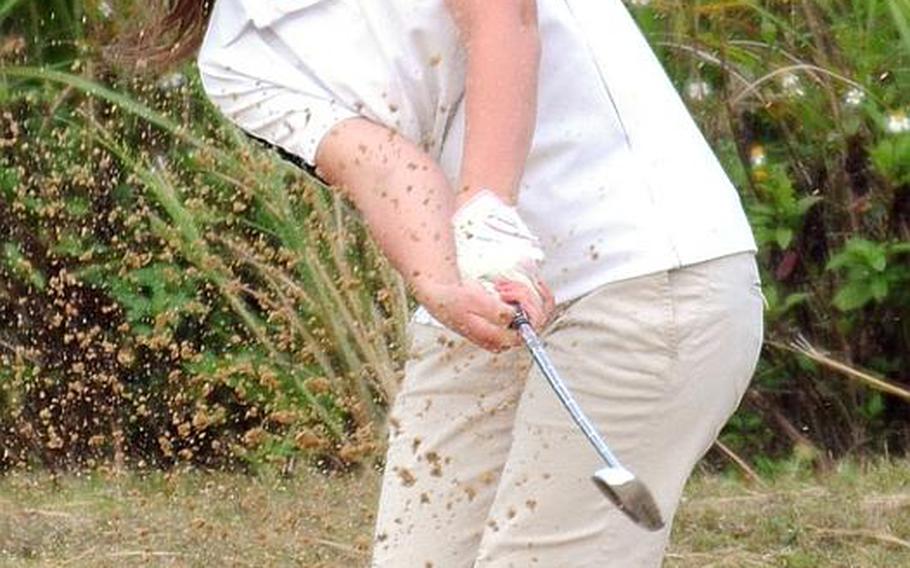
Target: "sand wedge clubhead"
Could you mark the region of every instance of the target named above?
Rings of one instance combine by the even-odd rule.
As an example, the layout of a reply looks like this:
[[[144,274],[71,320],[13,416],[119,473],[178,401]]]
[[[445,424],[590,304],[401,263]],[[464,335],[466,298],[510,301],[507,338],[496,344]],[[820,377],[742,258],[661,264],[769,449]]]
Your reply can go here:
[[[664,525],[659,509],[647,487],[630,471],[622,465],[603,440],[597,431],[578,405],[557,372],[523,311],[519,307],[511,325],[516,328],[535,362],[563,405],[602,458],[608,464],[594,473],[592,479],[605,496],[633,521],[640,526],[652,531],[660,530]]]

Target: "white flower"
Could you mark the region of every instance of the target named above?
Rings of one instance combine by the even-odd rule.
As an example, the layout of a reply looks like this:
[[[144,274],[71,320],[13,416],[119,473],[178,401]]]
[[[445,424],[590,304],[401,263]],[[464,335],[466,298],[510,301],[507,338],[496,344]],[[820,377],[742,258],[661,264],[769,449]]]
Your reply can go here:
[[[628,3],[634,6],[646,6],[650,4],[650,0],[627,0]]]
[[[112,6],[108,0],[103,0],[98,4],[98,9],[102,16],[106,19],[110,19],[113,15],[114,11]]]
[[[792,97],[800,97],[805,95],[805,91],[801,84],[800,78],[796,75],[792,73],[786,73],[781,76],[781,86],[785,94],[786,95]]]
[[[903,111],[894,111],[888,115],[888,118],[886,128],[890,133],[901,133],[910,132],[910,117]]]
[[[864,102],[866,98],[866,92],[862,89],[857,87],[853,87],[845,94],[844,98],[844,102],[849,106],[858,106]]]
[[[752,166],[758,168],[763,166],[767,163],[767,158],[764,147],[760,145],[756,144],[750,148],[750,162]]]
[[[186,81],[186,76],[178,72],[174,72],[160,78],[156,84],[159,89],[166,90],[175,90],[185,85]]]
[[[866,97],[865,91],[857,87],[853,87],[849,90],[848,90],[844,97],[844,103],[848,106],[858,106],[863,103]]]
[[[712,92],[712,88],[710,84],[702,80],[692,80],[686,86],[686,94],[689,99],[695,101],[701,101],[710,96]]]

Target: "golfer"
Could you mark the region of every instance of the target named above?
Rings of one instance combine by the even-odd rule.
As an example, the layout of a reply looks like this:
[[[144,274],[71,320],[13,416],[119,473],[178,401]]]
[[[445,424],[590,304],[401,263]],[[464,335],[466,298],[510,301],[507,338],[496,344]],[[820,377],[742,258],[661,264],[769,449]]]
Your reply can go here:
[[[762,338],[762,304],[753,238],[736,193],[621,0],[219,0],[210,9],[200,0],[175,0],[172,23],[210,16],[198,60],[205,92],[227,117],[246,132],[282,150],[351,199],[377,241],[422,305],[409,325],[412,356],[391,412],[390,438],[376,526],[372,566],[385,568],[530,567],[648,567],[661,564],[670,529],[649,533],[634,524],[599,493],[589,476],[603,465],[538,374],[509,324],[516,303],[525,309],[570,388],[621,460],[650,488],[665,520],[672,519],[687,477],[738,404],[754,369]]]

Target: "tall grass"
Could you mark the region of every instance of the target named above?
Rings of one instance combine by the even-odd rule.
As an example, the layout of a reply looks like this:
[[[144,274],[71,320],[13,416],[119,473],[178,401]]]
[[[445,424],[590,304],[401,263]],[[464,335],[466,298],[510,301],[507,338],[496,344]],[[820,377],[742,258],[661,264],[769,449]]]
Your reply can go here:
[[[8,447],[7,464],[40,460],[49,465],[91,463],[106,455],[142,463],[168,464],[178,460],[217,463],[313,453],[340,464],[357,461],[381,441],[382,408],[396,384],[401,362],[407,298],[402,284],[375,249],[347,203],[224,125],[201,101],[195,79],[172,93],[164,87],[23,65],[7,65],[0,69],[10,93],[5,129],[16,138],[4,154],[5,203],[7,258],[3,273],[5,309],[4,344],[8,372],[2,381],[6,404],[0,407]],[[95,363],[49,366],[47,359],[81,359],[56,341],[30,333],[58,317],[46,283],[62,272],[73,289],[88,286],[116,313],[115,321],[97,322],[80,299],[68,300],[63,317],[66,327],[97,330],[87,345],[111,352],[105,373]],[[76,382],[90,383],[73,401],[33,387],[43,382],[65,391]],[[81,423],[64,425],[63,415],[81,414]],[[51,246],[36,250],[22,244],[49,240]],[[112,417],[100,425],[89,418],[103,413]],[[110,224],[100,228],[96,220],[103,215]]]
[[[384,410],[397,385],[403,359],[408,298],[403,285],[377,251],[347,202],[227,126],[203,99],[191,65],[173,76],[137,78],[116,72],[100,58],[101,46],[126,27],[131,1],[113,2],[113,16],[79,0],[0,0],[0,381],[0,467],[39,463],[52,467],[90,465],[109,460],[129,465],[249,464],[310,454],[331,465],[355,463],[382,446]],[[910,442],[906,394],[910,383],[910,127],[906,124],[910,101],[910,7],[905,0],[694,1],[632,2],[637,17],[738,187],[759,242],[769,336],[754,386],[722,439],[729,452],[737,452],[763,472],[796,448],[822,464],[828,454],[905,450]]]

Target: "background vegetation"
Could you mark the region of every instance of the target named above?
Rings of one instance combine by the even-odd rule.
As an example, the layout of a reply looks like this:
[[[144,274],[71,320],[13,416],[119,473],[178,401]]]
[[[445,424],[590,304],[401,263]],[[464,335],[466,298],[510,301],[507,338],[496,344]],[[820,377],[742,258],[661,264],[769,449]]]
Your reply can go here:
[[[138,77],[108,65],[103,48],[129,29],[144,7],[129,1],[1,0],[0,16],[0,469],[39,465],[54,469],[108,464],[164,468],[180,463],[246,467],[303,456],[339,468],[377,456],[383,442],[382,415],[400,373],[408,299],[399,281],[369,242],[349,207],[333,194],[226,125],[204,100],[192,65],[164,75]],[[723,437],[721,447],[747,475],[776,472],[795,461],[826,467],[832,456],[905,453],[910,443],[910,86],[910,4],[907,0],[637,1],[631,6],[739,189],[759,242],[767,309],[767,343],[754,384]]]
[[[906,451],[909,442],[910,360],[910,126],[907,115],[910,78],[910,3],[901,0],[802,1],[787,2],[697,2],[653,3],[638,13],[740,191],[759,245],[766,300],[766,345],[753,389],[722,439],[764,469],[774,469],[774,459],[796,449],[796,456],[826,466],[829,457],[853,453]]]

